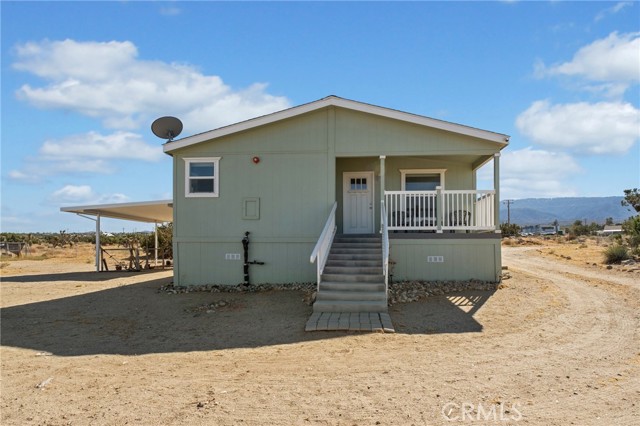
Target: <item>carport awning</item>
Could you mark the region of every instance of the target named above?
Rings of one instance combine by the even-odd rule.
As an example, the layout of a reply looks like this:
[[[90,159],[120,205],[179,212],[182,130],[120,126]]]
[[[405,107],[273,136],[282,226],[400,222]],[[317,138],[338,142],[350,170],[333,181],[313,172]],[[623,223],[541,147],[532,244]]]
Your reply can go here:
[[[154,201],[126,203],[95,205],[63,207],[59,210],[66,212],[88,215],[120,219],[152,223],[173,222],[173,200],[159,200]]]

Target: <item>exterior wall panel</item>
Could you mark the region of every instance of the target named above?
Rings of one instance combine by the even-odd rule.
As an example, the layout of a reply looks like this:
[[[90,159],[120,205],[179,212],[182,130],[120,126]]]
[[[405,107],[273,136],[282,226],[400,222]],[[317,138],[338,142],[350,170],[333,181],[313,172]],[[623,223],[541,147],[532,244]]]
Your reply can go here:
[[[336,109],[336,156],[381,155],[435,155],[480,153],[491,154],[497,151],[495,144],[484,140],[426,127],[345,109]]]
[[[401,189],[399,169],[446,169],[445,189],[473,189],[473,162],[481,155],[490,155],[498,150],[495,143],[346,109],[332,107],[204,142],[174,151],[174,223],[175,281],[177,285],[218,284],[236,284],[243,281],[242,260],[225,259],[226,254],[243,254],[241,240],[246,231],[250,232],[250,259],[265,262],[264,266],[250,265],[251,283],[286,283],[315,281],[315,265],[309,264],[309,256],[321,231],[333,202],[338,201],[337,222],[341,233],[342,215],[342,180],[344,171],[373,171],[375,176],[374,203],[376,230],[379,223],[380,189],[380,155],[386,155],[386,190]],[[495,280],[500,271],[500,245],[492,240],[392,240],[392,259],[396,261],[395,279],[463,280],[472,278],[490,281]],[[184,198],[185,159],[189,157],[219,157],[219,197]],[[260,215],[247,215],[246,202],[256,199]],[[446,256],[443,264],[426,263],[426,256]],[[252,162],[253,157],[260,157],[258,165]]]
[[[477,280],[491,282],[497,282],[501,273],[500,238],[484,239],[395,239],[391,238],[390,243],[390,259],[395,262],[393,269],[393,281],[414,280],[437,281],[456,281]],[[428,256],[442,256],[445,260],[441,263],[428,261]]]

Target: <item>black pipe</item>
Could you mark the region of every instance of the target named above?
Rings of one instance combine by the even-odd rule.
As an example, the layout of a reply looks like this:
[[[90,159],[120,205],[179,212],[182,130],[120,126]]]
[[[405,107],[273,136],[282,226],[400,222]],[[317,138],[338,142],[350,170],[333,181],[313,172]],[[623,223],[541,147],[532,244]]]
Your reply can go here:
[[[250,285],[249,264],[264,265],[264,262],[255,261],[249,261],[249,256],[248,252],[249,246],[249,231],[245,232],[245,236],[242,240],[243,249],[244,253],[244,263],[243,267],[244,277],[244,285]]]

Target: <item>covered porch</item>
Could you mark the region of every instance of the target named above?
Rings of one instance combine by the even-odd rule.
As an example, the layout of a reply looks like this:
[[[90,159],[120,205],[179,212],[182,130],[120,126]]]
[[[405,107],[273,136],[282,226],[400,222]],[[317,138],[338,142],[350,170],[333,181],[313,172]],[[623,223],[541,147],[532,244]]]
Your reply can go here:
[[[317,267],[317,279],[319,289],[326,263],[337,233],[343,239],[347,236],[380,235],[380,271],[385,290],[390,280],[420,280],[459,281],[474,280],[498,282],[500,278],[499,170],[500,153],[485,153],[458,155],[403,155],[368,157],[338,157],[335,162],[335,201],[310,259]],[[493,161],[493,189],[477,189],[477,170]]]
[[[500,153],[493,153],[489,155],[431,156],[392,156],[336,158],[335,184],[336,188],[336,225],[339,233],[350,234],[376,233],[381,231],[385,221],[387,233],[499,233],[499,167]],[[477,189],[477,170],[492,161],[493,189]]]

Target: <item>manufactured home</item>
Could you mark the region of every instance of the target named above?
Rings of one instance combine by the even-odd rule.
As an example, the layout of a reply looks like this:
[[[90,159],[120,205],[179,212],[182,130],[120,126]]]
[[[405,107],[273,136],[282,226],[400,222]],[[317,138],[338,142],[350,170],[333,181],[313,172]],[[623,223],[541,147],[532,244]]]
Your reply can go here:
[[[329,95],[317,101],[166,143],[163,151],[173,157],[174,283],[181,286],[213,284],[322,282],[329,283],[374,283],[386,286],[390,280],[462,281],[471,279],[498,282],[501,269],[499,222],[499,153],[509,143],[506,135]],[[494,189],[477,190],[477,170],[492,160]]]

